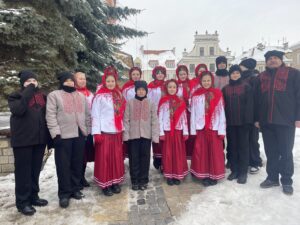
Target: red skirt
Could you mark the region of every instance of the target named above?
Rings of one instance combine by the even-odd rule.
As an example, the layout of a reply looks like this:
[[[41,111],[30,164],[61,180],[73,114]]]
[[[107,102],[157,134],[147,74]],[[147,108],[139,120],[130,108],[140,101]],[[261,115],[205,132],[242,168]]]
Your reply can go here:
[[[189,135],[189,137],[187,141],[185,142],[186,148],[186,156],[188,160],[191,160],[193,152],[194,145],[195,139],[196,136],[194,135]],[[189,133],[191,133],[190,130],[190,118],[191,114],[187,109],[187,117],[188,125]]]
[[[94,175],[94,179],[97,184],[102,188],[110,187],[114,184],[121,183],[124,179],[124,175],[125,173],[123,156],[122,141],[122,133],[112,134],[108,134],[102,133],[103,137],[103,143],[95,145],[95,154]]]
[[[224,157],[223,144],[223,140],[218,137],[217,131],[207,130],[197,130],[193,154],[191,162],[191,173],[196,177],[201,179],[206,178],[210,178],[216,180],[221,179],[225,177],[225,168]]]
[[[177,179],[181,180],[182,179],[188,174],[188,168],[186,156],[185,144],[183,138],[182,130],[175,130],[173,135],[171,136],[169,131],[165,131],[165,139],[163,142],[162,157],[162,161],[163,173],[166,178]]]
[[[152,149],[154,158],[161,158],[162,156],[162,150],[163,146],[162,141],[159,141],[159,143],[156,143],[152,142]]]

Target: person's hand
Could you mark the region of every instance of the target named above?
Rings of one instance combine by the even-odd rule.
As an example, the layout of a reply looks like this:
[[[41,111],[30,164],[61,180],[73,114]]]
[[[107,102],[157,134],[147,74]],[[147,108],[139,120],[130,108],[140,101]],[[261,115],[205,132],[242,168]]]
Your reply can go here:
[[[165,141],[165,135],[163,135],[158,138],[162,141]]]
[[[300,128],[300,121],[295,121],[295,126],[296,128]]]
[[[219,137],[218,135],[219,139],[224,140],[225,136],[226,135],[219,135]]]
[[[183,135],[183,141],[187,141],[189,137],[188,135]]]
[[[103,135],[99,134],[95,134],[94,136],[94,140],[95,144],[101,144],[103,140]]]
[[[255,122],[254,124],[256,128],[257,127],[259,129],[260,129],[260,125],[259,122]]]
[[[56,136],[53,140],[53,145],[55,149],[61,146],[62,144],[62,142],[61,135],[56,135]]]

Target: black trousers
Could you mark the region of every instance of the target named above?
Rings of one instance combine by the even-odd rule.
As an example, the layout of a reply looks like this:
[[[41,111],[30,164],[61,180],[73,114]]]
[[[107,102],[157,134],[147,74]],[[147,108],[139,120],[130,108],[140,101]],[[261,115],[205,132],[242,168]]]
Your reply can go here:
[[[66,139],[62,139],[61,144],[55,148],[55,159],[56,169],[58,180],[58,195],[59,199],[65,198],[69,198],[74,192],[79,191],[81,187],[80,183],[82,176],[83,165],[84,155],[85,137],[81,135],[79,137],[75,138]]]
[[[141,138],[139,139],[134,139],[129,141],[129,155],[128,153],[129,159],[130,172],[131,180],[132,184],[147,184],[149,181],[149,174],[150,160],[151,140],[149,139]]]
[[[294,171],[293,154],[292,150],[293,150],[295,135],[295,127],[293,127],[278,125],[269,124],[261,127],[263,138],[266,156],[267,156],[267,165],[266,170],[268,175],[267,179],[274,181],[279,181],[279,173],[281,176],[281,183],[284,185],[292,185],[293,181],[292,178]]]
[[[259,129],[252,125],[249,131],[249,140],[250,144],[249,149],[249,166],[254,167],[261,167],[262,165],[262,160],[260,156],[260,149],[259,151],[260,146],[258,142],[259,138]]]
[[[249,127],[246,125],[242,126],[228,126],[227,129],[227,133],[228,147],[229,153],[230,168],[232,172],[236,172],[241,175],[241,174],[245,174],[248,172],[249,158]]]
[[[15,176],[15,184],[16,208],[22,208],[28,205],[31,205],[31,201],[38,197],[39,187],[39,177],[41,169],[44,154],[46,145],[33,145],[35,146],[17,147],[13,148],[14,155],[15,171],[14,170]]]

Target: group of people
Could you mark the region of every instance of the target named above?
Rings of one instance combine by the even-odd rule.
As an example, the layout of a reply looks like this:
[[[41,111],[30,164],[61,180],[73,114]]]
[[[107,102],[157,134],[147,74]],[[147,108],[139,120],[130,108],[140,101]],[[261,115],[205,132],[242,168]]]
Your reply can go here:
[[[230,168],[231,172],[227,178],[231,181],[236,179],[239,184],[246,184],[248,172],[257,173],[262,164],[258,141],[260,129],[262,133],[267,160],[267,179],[260,184],[261,189],[279,185],[279,174],[284,194],[293,195],[292,177],[294,170],[292,152],[295,134],[295,127],[300,127],[300,71],[284,65],[282,52],[274,50],[265,54],[266,70],[261,73],[255,71],[256,61],[250,57],[241,61],[240,65],[232,65],[227,71],[227,59],[223,55],[216,59],[217,70],[215,74],[209,71],[205,64],[199,64],[195,70],[195,77],[190,79],[188,68],[184,65],[179,65],[176,70],[177,79],[166,80],[166,68],[157,65],[152,72],[153,81],[148,84],[142,80],[142,70],[134,66],[129,72],[129,81],[119,88],[117,71],[113,66],[107,67],[95,94],[91,93],[86,86],[86,75],[82,72],[62,72],[58,74],[59,88],[46,96],[39,90],[37,77],[32,71],[24,70],[19,73],[21,90],[10,95],[8,99],[11,115],[11,141],[15,158],[16,208],[25,215],[33,215],[36,211],[33,206],[44,206],[48,204],[47,200],[39,198],[39,178],[44,152],[46,147],[55,149],[55,161],[58,180],[58,191],[59,203],[62,208],[68,208],[70,198],[79,199],[84,197],[81,190],[89,185],[84,176],[87,162],[94,161],[94,181],[102,190],[104,195],[111,196],[121,192],[120,184],[125,179],[124,159],[128,156],[132,190],[145,190],[149,181],[149,173],[152,145],[153,164],[164,176],[168,185],[179,185],[189,171],[195,179],[200,179],[204,186],[216,185],[219,180],[225,178],[225,167]],[[186,162],[191,159],[190,169]],[[224,151],[226,145],[226,157]]]

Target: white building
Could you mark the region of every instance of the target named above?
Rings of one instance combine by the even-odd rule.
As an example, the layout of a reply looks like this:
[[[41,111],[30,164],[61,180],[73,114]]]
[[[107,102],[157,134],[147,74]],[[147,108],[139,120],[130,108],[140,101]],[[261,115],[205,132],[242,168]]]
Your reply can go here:
[[[178,60],[175,54],[175,47],[171,50],[145,50],[143,46],[141,46],[138,54],[134,61],[134,65],[140,67],[143,73],[142,79],[143,79],[148,82],[152,81],[152,71],[154,67],[159,65],[162,66],[166,67],[167,71],[167,79],[175,78],[176,76],[176,68],[178,61]]]
[[[284,57],[283,56],[283,60],[287,66],[291,66],[292,61],[291,56],[291,52],[292,52],[288,47],[287,43],[286,43],[282,46],[267,46],[261,43],[258,44],[258,45],[252,48],[247,51],[245,51],[240,55],[235,58],[232,62],[232,64],[238,64],[243,60],[247,58],[252,58],[256,60],[257,62],[257,64],[256,69],[261,72],[265,70],[265,64],[266,66],[264,54],[268,51],[275,50],[282,51],[286,53]]]
[[[291,45],[290,49],[292,50],[292,67],[296,68],[300,70],[300,42],[298,42],[296,43],[292,45]]]
[[[182,58],[179,62],[179,64],[183,64],[187,66],[189,68],[190,74],[194,74],[195,67],[199,64],[202,63],[206,64],[208,68],[211,72],[215,72],[216,70],[215,59],[219,56],[225,56],[228,60],[228,65],[229,67],[233,58],[231,55],[231,53],[228,49],[228,47],[226,52],[221,49],[219,45],[220,40],[219,39],[219,35],[217,31],[214,32],[216,33],[210,34],[206,31],[206,33],[204,34],[200,34],[199,35],[197,31],[196,32],[194,36],[194,45],[193,49],[189,52],[187,52],[185,48],[183,54]]]

